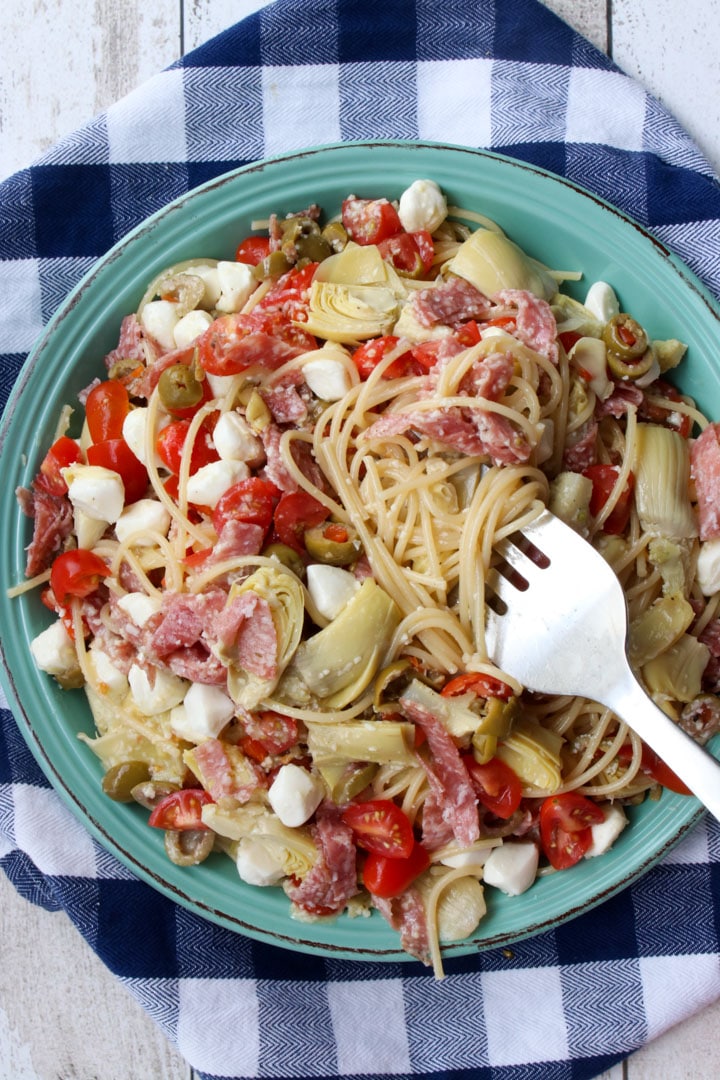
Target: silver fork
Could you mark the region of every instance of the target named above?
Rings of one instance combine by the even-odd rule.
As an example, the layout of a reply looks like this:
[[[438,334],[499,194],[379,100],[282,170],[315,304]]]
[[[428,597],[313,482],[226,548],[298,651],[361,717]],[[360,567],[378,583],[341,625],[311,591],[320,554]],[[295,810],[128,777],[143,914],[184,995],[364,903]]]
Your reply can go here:
[[[503,540],[495,547],[505,564],[491,570],[488,583],[499,602],[487,611],[487,650],[496,664],[534,692],[584,696],[610,708],[664,760],[720,821],[720,763],[652,702],[632,672],[626,654],[628,623],[625,596],[618,580],[604,558],[570,527],[546,510],[512,540]]]

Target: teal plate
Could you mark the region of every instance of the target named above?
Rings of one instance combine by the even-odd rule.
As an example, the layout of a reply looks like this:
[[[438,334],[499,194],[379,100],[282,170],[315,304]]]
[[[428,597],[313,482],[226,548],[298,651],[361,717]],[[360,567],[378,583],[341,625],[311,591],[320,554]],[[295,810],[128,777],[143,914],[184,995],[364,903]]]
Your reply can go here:
[[[283,891],[250,887],[240,880],[230,859],[219,856],[192,870],[180,868],[166,860],[161,832],[147,828],[142,808],[115,804],[100,793],[100,764],[76,734],[93,731],[90,712],[81,691],[65,692],[35,669],[27,643],[48,624],[49,616],[35,593],[8,600],[6,589],[22,580],[31,523],[17,510],[15,487],[30,484],[54,431],[61,407],[102,371],[102,357],[115,346],[122,316],[135,309],[149,281],[167,265],[193,256],[229,258],[254,219],[295,211],[314,201],[333,214],[345,195],[397,197],[416,177],[434,178],[453,203],[491,216],[530,254],[558,269],[583,271],[583,282],[568,289],[581,299],[592,280],[612,282],[623,304],[656,338],[679,337],[690,345],[678,381],[708,413],[720,416],[720,314],[712,299],[689,270],[644,229],[595,196],[532,166],[485,152],[430,144],[376,143],[322,147],[251,165],[207,184],[177,200],[138,227],[104,257],[61,306],[30,355],[6,409],[0,432],[1,511],[5,539],[0,553],[1,678],[18,725],[50,783],[97,840],[143,880],[197,914],[230,929],[286,948],[359,960],[407,960],[394,933],[380,916],[309,923],[292,920]],[[514,899],[488,889],[488,914],[471,938],[444,948],[446,958],[490,948],[541,932],[596,905],[642,875],[692,827],[702,812],[697,800],[665,793],[660,800],[631,810],[631,824],[608,854],[538,881],[528,893]]]

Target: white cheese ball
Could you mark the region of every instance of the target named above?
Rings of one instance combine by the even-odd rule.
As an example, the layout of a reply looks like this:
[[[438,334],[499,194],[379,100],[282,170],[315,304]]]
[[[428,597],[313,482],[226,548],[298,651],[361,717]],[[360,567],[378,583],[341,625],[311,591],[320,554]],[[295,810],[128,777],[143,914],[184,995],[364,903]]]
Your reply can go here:
[[[118,606],[131,620],[137,627],[143,627],[151,617],[161,609],[161,601],[159,597],[149,595],[140,591],[128,593],[117,601]]]
[[[30,641],[30,650],[36,665],[38,669],[52,675],[61,675],[77,667],[77,658],[74,644],[62,620],[58,619]]]
[[[123,543],[132,537],[135,546],[145,546],[155,542],[148,534],[154,532],[166,536],[169,529],[171,519],[169,513],[163,504],[155,499],[140,499],[124,509],[115,524],[115,532],[118,540]]]
[[[193,683],[189,688],[182,703],[171,709],[170,726],[176,735],[190,742],[200,742],[209,738],[216,738],[235,714],[235,705],[231,698],[218,686]]]
[[[125,491],[122,479],[117,472],[101,466],[77,464],[61,469],[62,474],[68,486],[68,497],[75,510],[84,513],[88,518],[113,524],[119,517],[124,507]]]
[[[352,388],[351,378],[346,366],[340,361],[327,356],[307,361],[303,366],[303,376],[308,387],[316,397],[324,401],[332,402],[342,399]]]
[[[538,847],[530,841],[509,841],[493,849],[485,863],[483,877],[486,884],[496,887],[508,895],[513,896],[519,895],[528,889],[534,882],[537,874],[539,855]]]
[[[591,826],[591,832],[592,836],[591,845],[585,853],[585,858],[591,858],[603,854],[610,849],[628,823],[628,819],[621,805],[613,803],[604,805],[605,821]]]
[[[148,462],[146,452],[146,434],[149,410],[144,407],[138,407],[130,410],[123,421],[122,434],[123,438],[131,450],[141,463],[147,466]],[[158,410],[156,431],[158,432],[170,423],[171,417],[163,411]],[[163,466],[161,458],[155,453],[153,458],[155,466],[159,468]]]
[[[196,309],[189,312],[176,323],[173,332],[174,343],[177,348],[186,348],[193,344],[212,324],[213,320],[210,314],[203,310]]]
[[[325,795],[325,788],[321,781],[306,769],[293,764],[285,764],[279,770],[268,792],[268,798],[272,808],[282,823],[289,827],[297,827],[306,823],[314,813]]]
[[[447,216],[447,201],[439,186],[434,181],[420,179],[415,181],[403,193],[400,198],[398,213],[404,229],[408,232],[426,230],[432,233],[443,223]]]
[[[221,459],[199,468],[188,480],[187,489],[187,497],[190,502],[213,509],[227,489],[240,481],[249,477],[250,471],[245,462]]]
[[[154,300],[147,303],[142,310],[140,317],[141,324],[147,333],[165,350],[173,350],[176,346],[174,332],[179,319],[177,312],[178,305],[176,301],[166,300]]]
[[[228,411],[220,415],[213,431],[213,441],[216,449],[222,460],[243,461],[251,465],[262,463],[264,455],[263,443],[255,434],[245,418],[239,413],[235,411]]]
[[[240,311],[259,284],[250,265],[238,262],[220,261],[217,266],[217,270],[221,293],[216,305],[218,311],[228,313]]]
[[[237,851],[236,864],[240,878],[249,884],[259,886],[269,886],[277,884],[285,876],[282,866],[269,849],[261,841],[248,837],[243,837],[239,842]]]
[[[701,543],[697,563],[697,582],[704,596],[712,596],[715,592],[720,591],[720,538],[714,538]]]
[[[307,568],[307,585],[310,596],[319,613],[330,621],[339,614],[360,588],[360,583],[352,573],[339,567],[323,564],[310,563]]]

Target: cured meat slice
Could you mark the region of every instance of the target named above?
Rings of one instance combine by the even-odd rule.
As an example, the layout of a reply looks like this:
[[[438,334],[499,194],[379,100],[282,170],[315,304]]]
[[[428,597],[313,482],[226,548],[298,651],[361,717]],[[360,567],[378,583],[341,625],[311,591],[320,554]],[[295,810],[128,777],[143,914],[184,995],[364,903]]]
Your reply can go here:
[[[720,536],[720,423],[710,423],[690,447],[691,469],[696,489],[700,540],[707,540]]]
[[[430,947],[426,913],[420,892],[415,886],[410,886],[401,896],[393,899],[383,899],[373,896],[373,903],[393,929],[400,934],[402,948],[412,956],[427,965],[430,961]]]
[[[209,738],[195,746],[186,759],[214,801],[224,797],[231,797],[242,803],[246,802],[257,789],[265,785],[265,778],[255,765],[241,751],[238,747],[218,739]]]
[[[493,298],[496,302],[516,309],[516,327],[515,336],[528,347],[551,360],[556,365],[558,361],[557,330],[556,321],[549,304],[544,300],[527,291],[507,289],[501,291]]]
[[[28,516],[33,518],[33,537],[26,550],[27,554],[25,573],[27,577],[32,577],[46,570],[51,564],[55,555],[61,550],[65,539],[70,535],[73,527],[73,515],[72,506],[66,496],[57,496],[39,489],[32,491],[25,488],[18,488],[16,494],[22,511]]]
[[[214,623],[214,634],[224,653],[233,656],[233,662],[242,669],[261,678],[271,680],[277,677],[277,660],[278,646],[277,633],[269,603],[257,594],[249,590],[232,598],[218,615]]]
[[[407,698],[400,698],[399,705],[404,715],[422,729],[426,736],[430,755],[429,761],[422,755],[417,756],[427,774],[434,802],[442,801],[441,818],[450,828],[454,837],[461,846],[466,847],[476,841],[480,836],[477,797],[457,747],[440,720],[420,704]],[[433,821],[433,829],[437,830],[439,822]]]
[[[357,880],[356,851],[352,830],[342,822],[339,810],[331,805],[324,804],[318,809],[312,833],[318,848],[318,856],[315,863],[300,884],[288,886],[287,893],[294,903],[310,914],[319,915],[335,914],[343,910],[349,900],[359,892]]]
[[[465,279],[454,277],[434,287],[421,290],[414,295],[411,306],[413,315],[422,326],[429,327],[439,323],[455,329],[469,320],[483,320],[488,318],[493,306],[492,301]]]

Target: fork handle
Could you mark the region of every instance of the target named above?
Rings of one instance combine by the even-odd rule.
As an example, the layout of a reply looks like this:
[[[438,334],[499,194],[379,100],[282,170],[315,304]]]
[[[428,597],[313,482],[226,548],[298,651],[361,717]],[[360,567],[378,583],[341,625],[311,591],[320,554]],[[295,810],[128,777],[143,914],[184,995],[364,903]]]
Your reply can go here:
[[[623,675],[607,692],[605,703],[621,718],[662,758],[714,816],[720,821],[720,763],[658,707],[646,693],[628,666]]]

